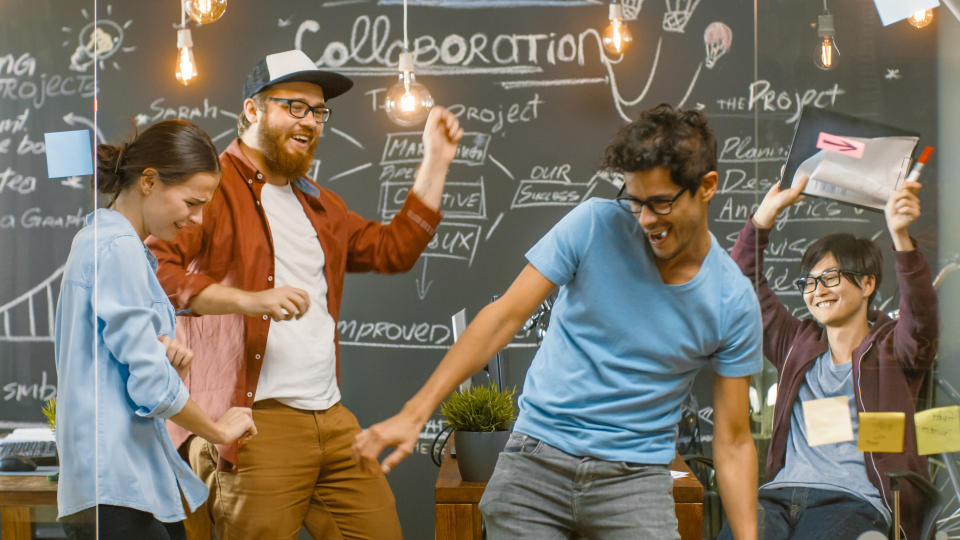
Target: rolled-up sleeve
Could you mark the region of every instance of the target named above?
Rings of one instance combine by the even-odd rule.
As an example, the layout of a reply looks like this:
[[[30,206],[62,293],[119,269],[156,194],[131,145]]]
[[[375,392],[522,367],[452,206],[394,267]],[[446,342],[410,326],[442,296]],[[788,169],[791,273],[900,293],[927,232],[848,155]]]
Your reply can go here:
[[[351,272],[364,272],[373,270],[382,273],[396,273],[410,270],[433,237],[442,218],[441,212],[431,209],[410,190],[403,206],[388,225],[365,219],[351,211],[346,212],[345,219],[349,240],[347,270]]]
[[[152,270],[143,255],[143,246],[137,238],[122,235],[100,249],[97,273],[97,286],[94,293],[93,302],[104,343],[112,358],[118,362],[126,380],[126,390],[138,416],[168,418],[180,412],[187,403],[189,393],[173,366],[167,361],[165,347],[158,339],[162,321],[153,304],[159,300],[151,297],[148,285]]]

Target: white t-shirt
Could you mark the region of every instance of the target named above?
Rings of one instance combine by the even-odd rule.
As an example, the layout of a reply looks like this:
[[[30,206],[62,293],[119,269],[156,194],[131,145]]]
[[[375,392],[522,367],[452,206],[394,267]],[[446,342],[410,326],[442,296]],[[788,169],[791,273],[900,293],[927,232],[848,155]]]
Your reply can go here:
[[[271,321],[255,400],[275,399],[291,407],[306,410],[324,410],[341,400],[336,378],[336,361],[334,340],[335,322],[327,308],[327,285],[324,274],[325,256],[319,240],[300,203],[290,185],[278,186],[268,183],[263,186],[261,200],[271,231],[275,257],[274,287],[291,286],[307,291],[310,299],[310,308],[301,318],[284,321]]]

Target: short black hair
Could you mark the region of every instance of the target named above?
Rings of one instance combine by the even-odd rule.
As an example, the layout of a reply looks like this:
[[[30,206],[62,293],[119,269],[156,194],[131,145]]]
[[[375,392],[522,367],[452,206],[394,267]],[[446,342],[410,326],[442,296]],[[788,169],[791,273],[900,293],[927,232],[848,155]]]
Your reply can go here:
[[[871,304],[880,286],[882,279],[883,258],[880,248],[871,240],[864,238],[858,238],[848,233],[834,233],[821,238],[809,246],[804,253],[801,260],[801,269],[804,275],[808,275],[813,268],[819,261],[829,254],[833,255],[840,270],[852,271],[874,276],[876,283],[874,291],[868,299],[868,305]],[[853,276],[847,275],[859,288],[862,283],[862,276]]]
[[[649,170],[662,166],[669,170],[671,181],[694,194],[699,189],[703,175],[717,170],[717,145],[715,136],[709,127],[705,116],[698,111],[677,109],[668,104],[661,104],[641,113],[636,120],[621,128],[605,151],[600,168],[623,173]]]

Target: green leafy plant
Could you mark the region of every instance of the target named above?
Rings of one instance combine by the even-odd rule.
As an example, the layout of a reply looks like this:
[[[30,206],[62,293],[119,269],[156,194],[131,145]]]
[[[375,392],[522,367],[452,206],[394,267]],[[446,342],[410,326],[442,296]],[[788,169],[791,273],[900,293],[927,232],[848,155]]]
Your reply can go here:
[[[464,391],[458,391],[451,395],[441,407],[440,411],[454,431],[488,432],[508,430],[518,414],[514,403],[515,387],[498,391],[492,383],[484,386],[476,385]]]
[[[41,410],[44,415],[51,430],[55,432],[56,426],[56,399],[50,399],[45,401],[43,405]]]

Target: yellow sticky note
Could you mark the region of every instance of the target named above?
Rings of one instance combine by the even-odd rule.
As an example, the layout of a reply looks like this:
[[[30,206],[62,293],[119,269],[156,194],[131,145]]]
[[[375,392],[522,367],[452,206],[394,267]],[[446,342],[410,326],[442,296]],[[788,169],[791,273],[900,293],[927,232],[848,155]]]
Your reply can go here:
[[[802,404],[808,444],[814,446],[854,440],[850,415],[849,400],[847,396],[837,396],[817,400],[803,401]]]
[[[899,453],[903,452],[905,425],[905,412],[859,412],[858,450],[864,452],[876,452]]]
[[[917,431],[918,453],[924,455],[960,451],[960,406],[949,406],[924,410],[916,413],[914,419]]]

